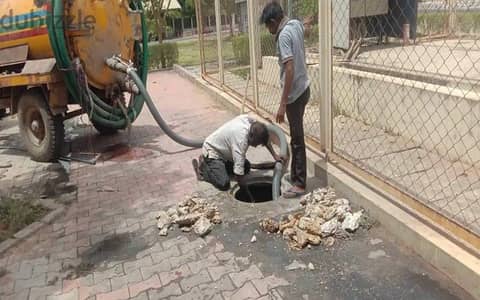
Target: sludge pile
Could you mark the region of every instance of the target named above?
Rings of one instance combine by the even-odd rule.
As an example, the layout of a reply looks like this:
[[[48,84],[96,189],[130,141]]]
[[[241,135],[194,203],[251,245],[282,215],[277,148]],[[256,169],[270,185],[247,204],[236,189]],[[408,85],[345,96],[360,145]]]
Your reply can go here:
[[[174,223],[183,231],[186,232],[194,231],[198,235],[202,237],[210,233],[214,225],[222,223],[222,219],[216,205],[209,203],[206,199],[193,195],[188,197],[177,205],[177,208],[171,208],[167,211],[160,211],[157,216],[157,227],[159,228],[161,236],[167,236],[169,230]]]
[[[335,242],[335,238],[340,238],[345,237],[354,232],[359,228],[363,210],[353,213],[348,200],[341,198],[337,198],[335,192],[332,188],[321,188],[303,197],[301,204],[305,207],[305,211],[291,215],[284,219],[279,223],[271,219],[265,219],[260,222],[260,227],[265,231],[269,233],[281,233],[284,239],[288,241],[289,247],[295,249],[302,249],[309,245],[318,245],[322,243],[329,247]]]

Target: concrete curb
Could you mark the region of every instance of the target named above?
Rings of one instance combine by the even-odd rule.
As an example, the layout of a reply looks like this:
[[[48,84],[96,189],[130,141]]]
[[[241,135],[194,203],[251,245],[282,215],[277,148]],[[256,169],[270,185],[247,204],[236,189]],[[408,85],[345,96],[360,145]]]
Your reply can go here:
[[[382,196],[369,187],[354,178],[333,165],[325,162],[323,158],[310,151],[307,152],[309,170],[316,176],[326,176],[329,184],[350,199],[354,199],[357,204],[363,207],[400,241],[419,255],[427,262],[442,272],[453,281],[463,288],[475,298],[480,300],[480,260],[420,220],[391,195]],[[175,71],[195,84],[211,95],[218,102],[232,111],[240,111],[241,104],[229,95],[208,83],[201,78],[192,74],[180,66],[174,66]]]
[[[0,254],[2,254],[19,243],[32,235],[38,231],[44,226],[52,223],[56,219],[64,214],[67,208],[63,205],[61,205],[49,213],[42,218],[42,219],[31,224],[14,234],[13,238],[8,239],[0,243]]]

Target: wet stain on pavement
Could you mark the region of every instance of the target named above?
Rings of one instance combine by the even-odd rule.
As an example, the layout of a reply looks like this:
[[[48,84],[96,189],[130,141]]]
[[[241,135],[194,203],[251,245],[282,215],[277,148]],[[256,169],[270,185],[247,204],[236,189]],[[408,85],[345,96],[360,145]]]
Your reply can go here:
[[[90,264],[94,267],[99,266],[103,263],[112,261],[127,260],[131,258],[135,258],[136,254],[143,250],[147,249],[149,246],[148,241],[143,236],[130,233],[124,233],[126,234],[113,235],[108,237],[94,245],[81,256],[82,262]]]
[[[150,150],[138,147],[131,147],[126,144],[117,144],[108,147],[104,150],[100,160],[104,161],[125,162],[138,160],[146,158],[152,156],[154,153]]]

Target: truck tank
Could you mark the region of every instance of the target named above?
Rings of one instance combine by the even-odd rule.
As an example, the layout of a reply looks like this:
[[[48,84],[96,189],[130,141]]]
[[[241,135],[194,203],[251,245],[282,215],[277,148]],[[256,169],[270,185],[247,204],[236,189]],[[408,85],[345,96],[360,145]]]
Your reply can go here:
[[[105,65],[105,59],[114,55],[118,55],[127,60],[133,60],[135,41],[141,40],[142,31],[140,14],[129,7],[131,1],[123,0],[0,0],[0,50],[21,45],[28,45],[28,59],[54,58],[47,25],[49,15],[53,20],[53,28],[63,28],[70,57],[79,58],[83,66],[90,85],[97,89],[106,90],[120,80],[118,72],[114,72]],[[52,3],[61,1],[64,9],[64,14],[52,16]]]

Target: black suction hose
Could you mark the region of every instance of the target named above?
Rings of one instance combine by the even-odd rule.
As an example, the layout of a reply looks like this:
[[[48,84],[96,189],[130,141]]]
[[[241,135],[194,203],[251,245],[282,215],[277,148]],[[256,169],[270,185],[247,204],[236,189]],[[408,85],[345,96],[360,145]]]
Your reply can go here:
[[[204,140],[192,140],[181,136],[175,133],[168,125],[164,120],[156,108],[154,103],[144,85],[142,81],[133,68],[127,68],[126,71],[127,73],[136,84],[141,94],[144,96],[146,104],[155,120],[162,130],[171,138],[176,142],[187,147],[196,148],[202,148]]]

